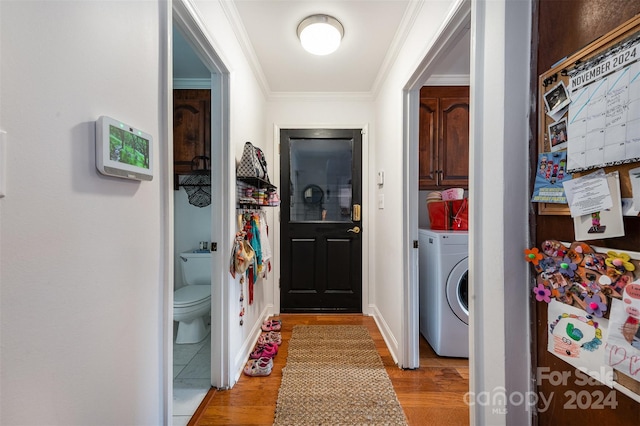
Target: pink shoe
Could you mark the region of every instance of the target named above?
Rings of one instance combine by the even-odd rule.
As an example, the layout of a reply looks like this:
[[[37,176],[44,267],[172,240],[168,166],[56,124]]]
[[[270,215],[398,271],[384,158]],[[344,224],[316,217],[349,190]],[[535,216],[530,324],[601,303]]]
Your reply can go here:
[[[271,331],[280,331],[281,329],[281,321],[279,320],[265,320],[262,325],[262,331],[268,332]]]
[[[259,336],[258,340],[258,344],[261,345],[268,343],[274,343],[279,346],[282,344],[281,332],[270,331],[270,332],[263,333]]]
[[[259,376],[266,376],[270,375],[273,367],[273,363],[272,359],[262,358],[257,359],[250,359],[247,363],[243,371],[245,375],[256,377]]]
[[[269,358],[274,358],[278,351],[278,346],[274,343],[267,343],[262,345],[258,344],[254,349],[254,350],[250,355],[250,359]]]

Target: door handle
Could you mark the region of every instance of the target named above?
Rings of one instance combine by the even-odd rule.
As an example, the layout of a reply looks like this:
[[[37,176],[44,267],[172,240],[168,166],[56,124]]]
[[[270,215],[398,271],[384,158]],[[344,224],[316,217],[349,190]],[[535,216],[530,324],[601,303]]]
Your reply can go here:
[[[360,232],[360,228],[357,226],[356,226],[352,228],[347,230],[347,232],[351,232],[357,234],[361,233]]]

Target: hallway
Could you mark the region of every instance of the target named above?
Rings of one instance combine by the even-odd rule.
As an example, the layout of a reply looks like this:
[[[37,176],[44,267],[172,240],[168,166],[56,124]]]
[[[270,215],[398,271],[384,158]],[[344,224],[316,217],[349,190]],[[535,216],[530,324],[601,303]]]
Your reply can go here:
[[[469,408],[464,402],[464,396],[468,389],[469,368],[467,359],[441,358],[435,354],[424,338],[420,337],[420,368],[416,370],[401,370],[396,366],[372,317],[360,315],[330,315],[284,314],[277,317],[283,321],[282,332],[283,343],[274,359],[273,373],[267,377],[250,377],[243,375],[233,389],[225,391],[210,390],[188,425],[271,425],[273,421],[276,401],[282,375],[282,369],[286,363],[288,344],[294,324],[328,324],[363,325],[368,328],[379,352],[410,425],[469,425]]]

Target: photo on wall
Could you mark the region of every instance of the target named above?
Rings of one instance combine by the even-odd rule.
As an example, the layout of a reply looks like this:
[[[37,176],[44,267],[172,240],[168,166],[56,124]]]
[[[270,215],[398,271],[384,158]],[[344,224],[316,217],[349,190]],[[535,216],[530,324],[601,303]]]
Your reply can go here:
[[[560,119],[562,120],[554,122],[548,126],[548,135],[552,152],[562,150],[567,148],[568,139],[567,126],[567,118]]]
[[[543,95],[547,113],[554,121],[558,121],[564,114],[571,101],[569,94],[563,81],[560,82]]]
[[[565,182],[572,179],[572,175],[566,172],[566,164],[567,162],[566,151],[559,151],[555,152],[546,152],[538,155],[538,160],[535,179],[534,188],[531,201],[536,202],[566,204],[567,200],[563,184]]]

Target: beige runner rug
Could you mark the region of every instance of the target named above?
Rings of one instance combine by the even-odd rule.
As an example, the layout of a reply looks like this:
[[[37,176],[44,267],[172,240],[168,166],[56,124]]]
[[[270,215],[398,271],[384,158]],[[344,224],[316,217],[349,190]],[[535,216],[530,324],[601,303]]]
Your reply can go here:
[[[277,401],[274,425],[407,425],[405,416],[375,345],[366,327],[346,325],[294,325]]]

